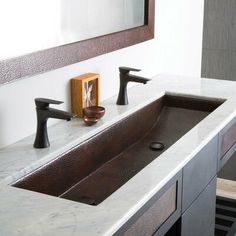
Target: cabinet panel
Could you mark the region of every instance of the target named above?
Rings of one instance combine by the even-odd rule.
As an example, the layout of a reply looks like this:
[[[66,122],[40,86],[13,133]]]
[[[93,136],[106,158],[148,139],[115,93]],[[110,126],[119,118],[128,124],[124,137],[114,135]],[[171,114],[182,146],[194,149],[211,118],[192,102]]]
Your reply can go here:
[[[221,145],[220,152],[220,158],[221,160],[226,153],[236,142],[236,123],[233,123],[228,129],[223,131],[221,134],[220,147]]]
[[[176,209],[176,201],[177,197],[176,195],[177,185],[175,184],[169,188],[148,210],[144,212],[142,216],[124,233],[124,236],[134,236],[153,235],[153,234],[157,229]]]
[[[221,162],[222,165],[222,169],[219,171],[218,176],[220,178],[226,179],[234,181],[236,181],[236,152],[232,153],[230,149],[231,156],[230,154],[229,159],[229,161],[228,159],[226,165],[225,162]],[[225,156],[223,160],[226,158]],[[227,154],[228,155],[229,151]]]
[[[215,220],[215,212],[216,190],[216,177],[215,177],[206,188],[200,195],[192,205],[186,211],[183,215],[182,217],[182,221],[181,236],[214,236]]]
[[[235,154],[236,150],[236,118],[235,118],[220,132],[219,137],[219,170],[224,166],[231,157]]]
[[[183,169],[183,187],[182,208],[182,212],[184,212],[204,189],[210,181],[216,174],[217,170],[217,154],[218,136],[217,136],[209,142]]]
[[[179,173],[151,199],[125,224],[122,228],[115,233],[115,235],[134,236],[150,236],[157,232],[159,228],[163,228],[160,230],[164,233],[168,231],[168,230],[173,224],[180,216],[181,212],[181,200],[182,178],[182,172]],[[155,235],[160,235],[156,233]]]

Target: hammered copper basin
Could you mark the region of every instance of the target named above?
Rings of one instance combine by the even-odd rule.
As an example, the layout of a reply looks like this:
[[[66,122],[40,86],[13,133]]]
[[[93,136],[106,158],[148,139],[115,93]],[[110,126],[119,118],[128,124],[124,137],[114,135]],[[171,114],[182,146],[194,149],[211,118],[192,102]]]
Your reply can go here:
[[[13,186],[71,200],[86,203],[92,205],[97,205],[119,188],[142,169],[151,162],[220,105],[224,102],[203,99],[166,95],[137,111],[75,147],[44,166],[40,168],[14,183]],[[152,147],[154,142],[159,142],[164,145],[164,149],[156,150],[150,147],[150,143]]]

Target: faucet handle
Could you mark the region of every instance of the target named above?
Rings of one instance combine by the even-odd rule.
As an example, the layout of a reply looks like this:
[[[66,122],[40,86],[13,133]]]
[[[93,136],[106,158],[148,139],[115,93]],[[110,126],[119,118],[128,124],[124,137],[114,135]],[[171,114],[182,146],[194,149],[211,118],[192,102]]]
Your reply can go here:
[[[133,68],[128,67],[119,67],[120,74],[121,73],[127,74],[131,71],[135,71],[138,72],[142,70]]]
[[[35,103],[37,108],[46,108],[50,105],[48,104],[57,104],[55,105],[61,104],[64,102],[60,101],[44,98],[35,98]]]

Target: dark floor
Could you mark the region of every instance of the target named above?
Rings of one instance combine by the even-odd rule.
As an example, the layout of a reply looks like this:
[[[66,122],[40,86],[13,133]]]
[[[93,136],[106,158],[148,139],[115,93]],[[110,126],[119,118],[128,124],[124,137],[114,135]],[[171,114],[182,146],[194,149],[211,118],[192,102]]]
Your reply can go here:
[[[215,232],[215,236],[236,236],[236,202],[235,200],[231,200],[218,197],[217,196],[216,205],[216,221]]]

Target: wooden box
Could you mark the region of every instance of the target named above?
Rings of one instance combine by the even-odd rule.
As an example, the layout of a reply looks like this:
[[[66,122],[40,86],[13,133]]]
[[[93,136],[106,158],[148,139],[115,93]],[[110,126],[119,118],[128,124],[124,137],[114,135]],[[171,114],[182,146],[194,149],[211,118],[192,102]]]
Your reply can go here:
[[[100,101],[99,100],[100,78],[99,74],[91,73],[87,73],[71,79],[71,96],[72,112],[76,114],[77,114],[78,117],[83,117],[83,108],[90,106],[98,106]]]

